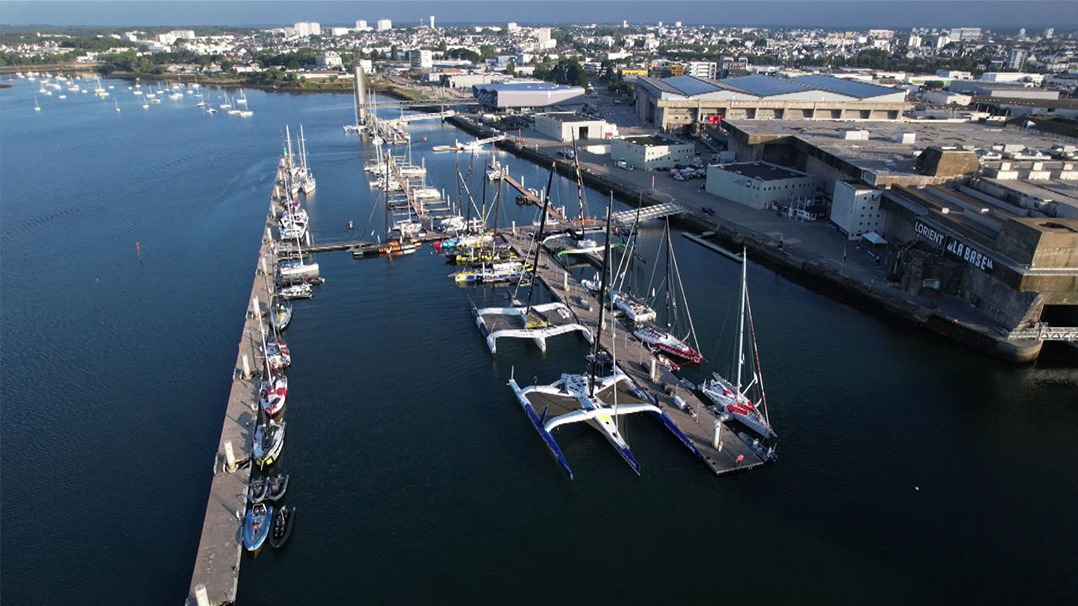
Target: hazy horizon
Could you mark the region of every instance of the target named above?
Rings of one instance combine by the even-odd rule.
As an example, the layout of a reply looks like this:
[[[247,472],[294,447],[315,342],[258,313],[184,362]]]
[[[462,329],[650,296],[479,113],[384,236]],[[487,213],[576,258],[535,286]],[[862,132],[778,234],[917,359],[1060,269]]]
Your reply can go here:
[[[153,1],[0,0],[0,25],[19,26],[33,25],[122,27],[129,26],[202,26],[273,27],[290,25],[299,21],[314,21],[329,26],[353,26],[356,20],[392,19],[395,25],[410,26],[424,22],[433,14],[438,25],[502,24],[513,21],[523,24],[620,24],[623,18],[636,25],[681,22],[686,25],[834,28],[887,27],[891,28],[968,26],[1002,30],[1054,27],[1060,32],[1078,28],[1078,2],[1063,0],[936,1],[916,0],[704,0],[643,1],[595,0],[575,2],[560,0],[542,2],[535,0],[400,0],[392,2],[352,1],[253,1],[227,0],[222,2],[173,0]]]

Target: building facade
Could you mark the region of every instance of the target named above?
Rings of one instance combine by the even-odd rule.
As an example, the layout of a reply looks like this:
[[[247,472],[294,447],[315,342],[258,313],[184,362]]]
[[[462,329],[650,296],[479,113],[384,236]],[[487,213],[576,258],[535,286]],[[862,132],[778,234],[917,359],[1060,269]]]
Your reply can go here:
[[[409,51],[410,66],[414,69],[431,69],[433,66],[433,55],[431,50],[420,50]]]
[[[881,194],[880,190],[850,181],[836,181],[830,214],[830,220],[841,229],[850,240],[856,240],[869,232],[880,232],[885,229],[885,222],[880,207]]]
[[[791,203],[798,200],[809,200],[814,199],[822,179],[804,173],[765,162],[742,163],[708,166],[705,187],[707,192],[755,209],[769,209],[780,203]]]
[[[478,102],[488,108],[502,110],[509,109],[546,108],[561,103],[583,102],[585,93],[582,87],[560,85],[548,82],[535,80],[526,80],[474,85],[473,92]]]
[[[318,67],[326,69],[339,68],[343,66],[343,63],[339,53],[332,51],[326,51],[316,55],[316,62]]]
[[[379,19],[376,24],[376,31],[387,31],[392,29],[392,21],[389,19]]]
[[[617,136],[617,126],[601,120],[589,119],[570,112],[552,112],[535,115],[534,129],[539,133],[558,141],[565,142],[581,141],[588,139],[605,139]]]
[[[695,145],[691,142],[686,142],[660,135],[648,135],[621,138],[612,140],[610,154],[613,161],[623,161],[633,168],[641,170],[651,170],[659,168],[672,168],[677,165],[689,165],[695,153]]]

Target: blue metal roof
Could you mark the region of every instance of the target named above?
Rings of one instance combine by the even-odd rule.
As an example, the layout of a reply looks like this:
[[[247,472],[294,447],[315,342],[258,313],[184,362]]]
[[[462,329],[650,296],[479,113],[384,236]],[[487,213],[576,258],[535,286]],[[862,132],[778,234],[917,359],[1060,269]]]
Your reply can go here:
[[[765,97],[812,90],[813,87],[785,79],[762,75],[751,75],[731,78],[722,80],[723,84],[734,87],[748,93],[761,97]]]
[[[663,79],[664,83],[677,89],[687,96],[694,96],[714,92],[722,89],[722,87],[705,80],[691,76],[677,76]]]
[[[549,82],[538,81],[534,82],[512,82],[496,83],[476,85],[479,88],[494,91],[533,91],[540,90],[544,91],[557,90],[563,90],[580,87],[573,87]]]
[[[808,75],[795,78],[793,80],[818,89],[862,99],[901,92],[901,90],[888,87],[825,75]]]

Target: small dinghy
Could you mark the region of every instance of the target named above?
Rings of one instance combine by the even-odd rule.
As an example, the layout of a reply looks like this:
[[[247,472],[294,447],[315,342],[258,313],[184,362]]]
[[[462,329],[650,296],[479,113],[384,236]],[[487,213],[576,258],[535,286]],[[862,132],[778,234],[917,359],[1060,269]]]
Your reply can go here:
[[[282,547],[291,535],[296,510],[295,507],[282,506],[273,517],[272,522],[272,528],[270,534],[270,544],[275,549]]]
[[[251,503],[254,504],[261,503],[269,494],[270,483],[264,476],[260,476],[251,480],[248,486],[248,497]]]
[[[243,541],[245,549],[249,551],[259,551],[270,532],[274,508],[261,503],[256,503],[247,512],[243,528]]]
[[[277,501],[284,496],[288,486],[289,478],[289,474],[278,474],[266,479],[266,492],[265,497],[273,501]]]

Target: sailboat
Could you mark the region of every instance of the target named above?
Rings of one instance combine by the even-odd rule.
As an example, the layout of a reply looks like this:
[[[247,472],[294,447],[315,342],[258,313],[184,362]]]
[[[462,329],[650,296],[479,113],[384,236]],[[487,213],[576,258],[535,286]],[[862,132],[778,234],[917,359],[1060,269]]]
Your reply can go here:
[[[120,114],[121,110],[118,106],[118,103],[116,99],[114,97],[114,104],[115,112]]]
[[[563,452],[552,435],[553,430],[565,424],[584,422],[601,432],[627,464],[639,475],[641,469],[617,424],[618,417],[629,414],[648,412],[655,414],[663,423],[695,456],[700,457],[700,453],[689,439],[677,427],[665,412],[656,406],[652,397],[632,382],[614,362],[614,352],[608,354],[600,348],[601,336],[604,323],[604,305],[599,308],[597,327],[586,373],[563,373],[558,381],[549,385],[535,385],[522,389],[511,375],[509,383],[522,408],[565,473],[574,481],[574,475]],[[601,276],[600,300],[604,299],[610,256],[610,248],[608,243],[604,249],[604,260]],[[606,241],[610,243],[612,197],[607,210]],[[562,414],[548,419],[551,409]],[[600,372],[609,372],[608,376],[598,377]]]
[[[713,377],[700,384],[700,390],[715,406],[720,412],[738,421],[764,439],[777,437],[769,421],[762,375],[747,288],[747,256],[743,249],[741,284],[739,303],[739,330],[737,348],[734,357],[734,369],[730,376],[735,377],[735,383],[714,372]],[[746,364],[751,372],[751,379],[747,384],[743,384]]]
[[[261,408],[268,418],[279,416],[283,411],[287,400],[288,387],[287,376],[280,371],[274,372],[271,366],[265,339],[265,333],[260,331],[262,336],[262,343],[264,355],[264,375],[259,394]]]
[[[685,299],[683,287],[673,252],[669,223],[667,223],[664,233],[666,248],[666,259],[667,273],[664,283],[666,323],[665,330],[649,322],[637,323],[633,331],[634,336],[654,352],[676,357],[689,363],[698,364],[705,360],[697,346],[691,345],[688,341],[696,342],[695,332]],[[679,328],[685,332],[685,336],[677,336],[670,331],[680,323],[677,299],[683,302],[685,326]]]
[[[300,125],[299,147],[300,159],[300,169],[298,173],[298,177],[301,191],[306,195],[312,194],[316,188],[316,181],[310,168],[308,162],[306,143],[302,125]]]
[[[34,111],[41,111],[41,108],[38,102],[36,95],[34,96],[35,104]]]

